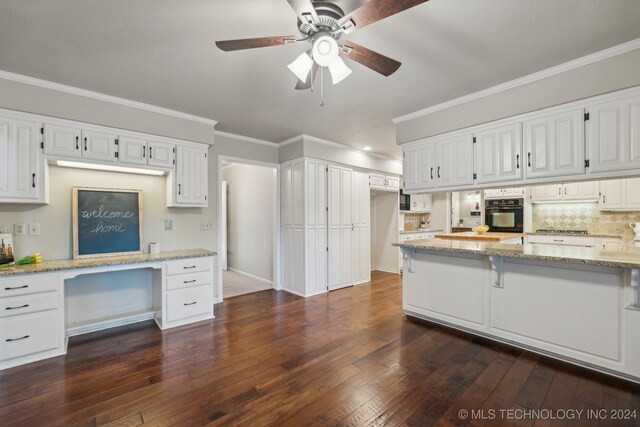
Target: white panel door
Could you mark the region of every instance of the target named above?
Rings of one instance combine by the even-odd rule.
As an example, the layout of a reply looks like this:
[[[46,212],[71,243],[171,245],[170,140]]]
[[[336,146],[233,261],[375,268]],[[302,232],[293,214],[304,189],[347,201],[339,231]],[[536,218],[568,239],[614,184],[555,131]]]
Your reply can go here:
[[[352,204],[353,188],[353,170],[333,166],[329,166],[328,188],[329,212],[329,289],[331,290],[353,285],[353,237],[355,225],[352,216],[353,208]]]
[[[437,165],[436,152],[436,145],[432,142],[426,142],[421,144],[419,149],[418,160],[419,158],[418,169],[419,189],[431,189],[436,187],[436,169]]]
[[[80,158],[82,154],[80,145],[81,129],[79,128],[54,124],[44,123],[44,153],[48,155],[66,157]]]
[[[588,125],[589,139],[589,149],[590,171],[601,172],[640,168],[640,95],[636,94],[588,105],[589,117]]]
[[[327,279],[327,260],[328,256],[327,245],[327,203],[326,194],[327,176],[325,164],[310,160],[305,160],[305,207],[306,211],[305,218],[305,246],[304,250],[306,259],[305,266],[305,295],[314,294],[327,291],[328,286]]]
[[[83,130],[82,133],[81,149],[82,153],[81,155],[83,159],[98,160],[104,162],[116,162],[116,145],[117,135],[99,130]]]
[[[437,187],[452,187],[473,184],[473,135],[469,133],[454,136],[438,142],[436,146],[436,156],[437,160],[436,173],[436,177]]]
[[[147,164],[151,166],[170,169],[173,168],[175,155],[175,145],[170,143],[152,140],[148,140],[148,159]]]
[[[146,154],[147,146],[147,140],[142,138],[133,137],[120,135],[118,138],[118,162],[120,163],[138,165],[147,165],[147,160]]]
[[[522,178],[522,163],[521,159],[522,141],[522,125],[519,121],[518,123],[506,124],[485,129],[475,132],[474,157],[474,165],[478,183],[485,183],[518,180]]]
[[[403,147],[404,152],[403,155],[403,174],[404,190],[412,190],[420,188],[419,167],[420,160],[419,157],[419,147],[414,144],[409,147]]]
[[[28,201],[44,201],[44,167],[43,160],[40,155],[40,131],[41,123],[0,117],[0,199],[16,199]]]
[[[584,173],[584,110],[580,108],[567,111],[560,111],[529,119],[524,122],[526,156],[524,160],[526,168],[526,178],[533,178],[579,174]]]
[[[10,191],[9,182],[11,174],[10,170],[11,165],[16,164],[9,156],[9,151],[12,120],[3,118],[0,118],[0,193],[3,197],[8,195]]]

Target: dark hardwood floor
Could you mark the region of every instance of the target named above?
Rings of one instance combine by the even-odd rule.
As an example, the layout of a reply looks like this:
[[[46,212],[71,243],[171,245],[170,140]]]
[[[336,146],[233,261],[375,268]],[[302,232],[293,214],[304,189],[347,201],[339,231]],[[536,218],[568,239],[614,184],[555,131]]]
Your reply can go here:
[[[640,425],[639,420],[613,421],[587,419],[587,410],[640,410],[640,386],[435,325],[407,320],[401,308],[401,277],[384,273],[374,273],[372,283],[306,299],[283,292],[267,291],[229,299],[216,307],[216,320],[163,332],[149,322],[73,338],[67,355],[0,372],[0,426],[90,425],[238,425],[246,426],[385,425],[425,426],[430,425]],[[548,411],[537,419],[527,419],[528,409],[583,411],[578,419],[550,421]],[[484,419],[479,419],[471,410],[483,410]],[[469,410],[468,418],[460,417],[460,410]]]

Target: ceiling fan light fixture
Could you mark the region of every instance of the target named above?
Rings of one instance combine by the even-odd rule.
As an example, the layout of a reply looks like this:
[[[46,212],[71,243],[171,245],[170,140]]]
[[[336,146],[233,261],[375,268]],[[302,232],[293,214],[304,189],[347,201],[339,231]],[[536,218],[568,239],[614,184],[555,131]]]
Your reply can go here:
[[[306,83],[312,67],[313,65],[313,61],[307,52],[303,52],[295,61],[288,65],[288,67],[292,73],[296,75],[302,82]]]
[[[331,74],[333,84],[336,85],[350,75],[352,72],[340,57],[338,57],[328,66]]]
[[[339,54],[339,47],[335,39],[326,33],[318,37],[314,41],[312,50],[313,54],[313,58],[320,66],[327,67],[337,59]]]

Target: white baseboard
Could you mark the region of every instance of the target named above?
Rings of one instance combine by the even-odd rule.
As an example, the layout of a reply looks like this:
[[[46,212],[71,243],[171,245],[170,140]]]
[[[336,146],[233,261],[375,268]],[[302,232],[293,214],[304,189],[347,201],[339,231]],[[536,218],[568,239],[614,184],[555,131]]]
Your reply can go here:
[[[249,273],[229,267],[228,270],[232,271],[240,275],[254,279],[263,283],[271,285],[273,288],[273,281],[268,280],[258,276],[253,275]]]
[[[90,322],[84,322],[75,326],[68,326],[66,331],[68,337],[102,330],[128,324],[135,323],[155,318],[156,312],[152,309],[148,310],[145,310],[138,313],[127,315],[115,316]]]
[[[371,271],[377,271],[384,272],[394,274],[400,274],[400,272],[398,271],[394,271],[378,268],[375,269]]]

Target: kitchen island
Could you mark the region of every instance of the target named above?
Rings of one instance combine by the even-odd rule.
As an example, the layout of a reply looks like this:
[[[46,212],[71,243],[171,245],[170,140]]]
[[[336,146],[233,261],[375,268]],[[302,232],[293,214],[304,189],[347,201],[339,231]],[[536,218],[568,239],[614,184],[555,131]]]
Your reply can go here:
[[[626,242],[623,251],[603,251],[595,248],[553,247],[437,239],[412,241],[398,244],[406,258],[403,279],[403,308],[408,316],[425,319],[628,379],[640,383],[640,249]]]
[[[494,242],[517,244],[522,244],[523,233],[492,232],[486,232],[481,234],[471,231],[467,232],[460,232],[437,234],[434,237],[439,239],[454,240],[477,241]]]

